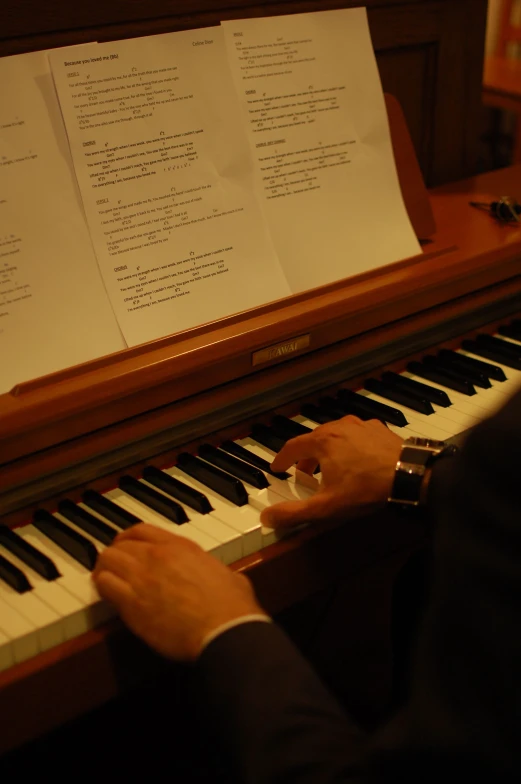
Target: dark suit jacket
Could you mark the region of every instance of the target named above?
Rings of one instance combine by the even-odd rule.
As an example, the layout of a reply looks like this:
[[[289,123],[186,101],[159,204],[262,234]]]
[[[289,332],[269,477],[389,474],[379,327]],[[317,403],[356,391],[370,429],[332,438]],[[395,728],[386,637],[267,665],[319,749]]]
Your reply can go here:
[[[430,484],[428,510],[435,524],[434,565],[430,602],[419,637],[411,698],[395,720],[374,738],[364,738],[280,629],[273,625],[254,623],[234,628],[213,641],[197,663],[205,693],[219,720],[222,737],[237,763],[242,781],[258,784],[312,784],[350,782],[491,782],[521,782],[521,390],[501,411],[475,428],[458,456],[437,462]]]

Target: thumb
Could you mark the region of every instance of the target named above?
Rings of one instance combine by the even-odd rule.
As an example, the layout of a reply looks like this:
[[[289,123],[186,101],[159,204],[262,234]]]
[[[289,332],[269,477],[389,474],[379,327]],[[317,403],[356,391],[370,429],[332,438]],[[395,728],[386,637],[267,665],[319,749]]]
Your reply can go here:
[[[327,517],[331,517],[334,511],[333,499],[329,494],[325,493],[318,493],[306,500],[283,502],[264,509],[261,515],[261,521],[263,525],[273,528],[288,528],[323,519]]]

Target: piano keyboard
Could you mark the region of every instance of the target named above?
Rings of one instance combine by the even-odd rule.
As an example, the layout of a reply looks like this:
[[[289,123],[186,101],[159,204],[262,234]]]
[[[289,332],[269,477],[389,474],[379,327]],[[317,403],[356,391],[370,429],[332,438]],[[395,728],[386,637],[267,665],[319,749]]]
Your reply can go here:
[[[383,372],[379,378],[369,378],[357,392],[345,389],[302,406],[301,413],[290,419],[276,414],[269,425],[254,425],[249,437],[223,443],[217,448],[207,444],[200,447],[197,456],[181,452],[175,465],[161,470],[149,465],[139,480],[129,476],[120,477],[119,487],[103,494],[87,489],[79,504],[63,498],[54,514],[38,509],[31,522],[12,531],[0,525],[0,671],[102,624],[112,616],[113,609],[101,600],[89,576],[99,552],[109,545],[117,532],[142,520],[192,540],[228,565],[275,542],[278,535],[260,524],[260,510],[284,499],[304,499],[314,493],[312,478],[298,477],[294,469],[282,474],[272,474],[268,464],[287,439],[350,413],[366,419],[379,418],[402,437],[428,436],[445,440],[458,436],[502,405],[521,383],[521,320],[516,320],[493,335],[479,335],[474,341],[464,341],[458,351],[443,350],[408,365],[402,373]]]

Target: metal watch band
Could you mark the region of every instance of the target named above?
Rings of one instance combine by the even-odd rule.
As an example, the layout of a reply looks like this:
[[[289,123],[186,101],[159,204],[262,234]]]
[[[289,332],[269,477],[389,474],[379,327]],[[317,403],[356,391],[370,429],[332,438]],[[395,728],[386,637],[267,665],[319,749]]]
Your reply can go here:
[[[421,488],[426,470],[432,463],[442,455],[453,453],[457,449],[445,442],[426,438],[412,437],[404,441],[399,461],[396,466],[392,490],[388,502],[392,504],[397,504],[404,507],[418,507],[420,503]]]

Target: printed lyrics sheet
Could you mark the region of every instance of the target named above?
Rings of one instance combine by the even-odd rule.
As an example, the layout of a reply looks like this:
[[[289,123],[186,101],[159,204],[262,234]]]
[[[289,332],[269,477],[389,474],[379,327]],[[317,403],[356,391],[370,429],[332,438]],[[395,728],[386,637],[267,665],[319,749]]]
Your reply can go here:
[[[15,384],[124,348],[124,343],[101,278],[85,221],[69,155],[67,141],[45,51],[0,59],[0,358],[0,393],[8,391]]]
[[[291,289],[295,292],[321,285],[421,253],[403,202],[393,157],[384,99],[364,8],[223,22],[232,71],[255,164],[256,187],[263,204],[274,243]]]
[[[290,291],[275,253],[253,187],[249,151],[229,70],[221,27],[144,38],[77,49],[71,56],[61,50],[50,58],[64,116],[86,214],[103,277],[122,331],[130,345],[140,343],[200,324],[288,295]]]
[[[0,59],[0,303],[0,393],[22,381],[203,324],[421,253],[403,203],[391,145],[385,105],[364,8],[222,22],[221,26],[108,43],[79,46]]]

